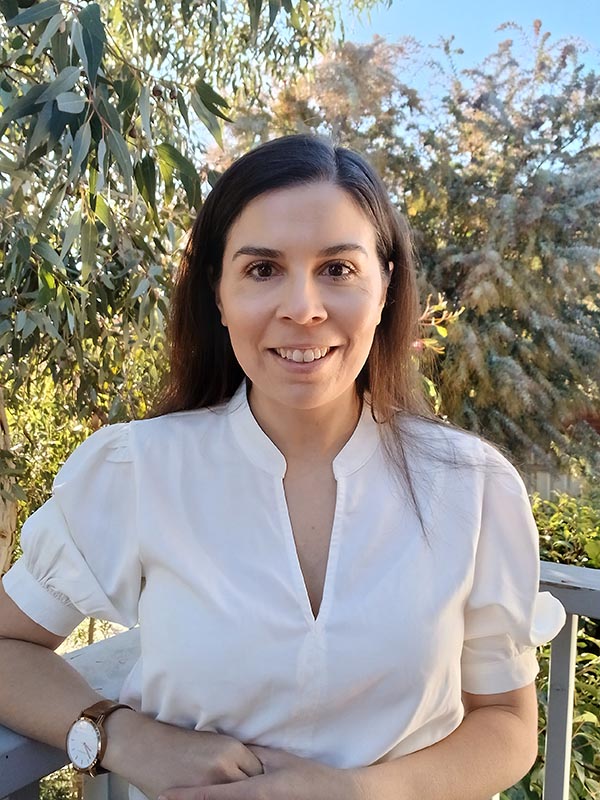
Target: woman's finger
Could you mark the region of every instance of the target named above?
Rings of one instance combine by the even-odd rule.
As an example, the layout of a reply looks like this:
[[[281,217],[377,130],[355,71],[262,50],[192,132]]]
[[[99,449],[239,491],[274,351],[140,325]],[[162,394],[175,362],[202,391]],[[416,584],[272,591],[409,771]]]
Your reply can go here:
[[[160,795],[158,800],[257,800],[261,797],[260,790],[256,783],[262,776],[252,778],[232,783],[201,787],[173,788],[168,790]]]
[[[301,758],[282,749],[266,747],[252,744],[245,745],[260,761],[263,767],[263,774],[268,774],[281,769],[292,768],[306,763],[306,759]]]

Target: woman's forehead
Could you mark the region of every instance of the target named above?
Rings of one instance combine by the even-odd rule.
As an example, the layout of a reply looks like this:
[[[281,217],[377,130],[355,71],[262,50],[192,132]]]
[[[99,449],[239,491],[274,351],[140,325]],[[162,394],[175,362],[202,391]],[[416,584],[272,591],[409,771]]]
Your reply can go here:
[[[374,251],[376,235],[373,225],[357,203],[349,193],[333,183],[320,182],[306,185],[297,185],[269,191],[258,196],[248,203],[231,227],[227,238],[226,255],[230,258],[242,248],[250,246],[263,247],[281,251],[299,244],[314,246],[315,251],[343,243],[353,243],[370,252]]]

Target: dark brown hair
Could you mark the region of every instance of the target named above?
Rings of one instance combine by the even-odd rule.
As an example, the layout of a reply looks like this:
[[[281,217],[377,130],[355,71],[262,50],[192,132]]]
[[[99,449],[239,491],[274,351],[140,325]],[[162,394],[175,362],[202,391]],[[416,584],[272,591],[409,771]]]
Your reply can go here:
[[[276,139],[257,147],[233,163],[220,178],[203,205],[193,226],[176,278],[172,295],[169,327],[170,369],[167,383],[151,416],[217,405],[229,399],[239,387],[244,375],[232,349],[227,329],[221,325],[214,289],[220,278],[226,238],[231,226],[251,200],[264,192],[295,185],[325,181],[335,184],[348,193],[370,220],[376,232],[377,252],[382,269],[389,279],[385,304],[368,359],[357,380],[357,392],[362,399],[366,390],[370,393],[374,417],[380,422],[387,421],[399,410],[431,416],[421,388],[421,381],[413,354],[413,343],[418,337],[419,304],[411,236],[407,225],[391,203],[384,185],[373,169],[360,155],[314,135],[294,135]],[[390,277],[388,262],[394,267]]]
[[[332,183],[346,191],[372,223],[376,232],[377,253],[388,282],[386,301],[369,356],[356,382],[357,393],[362,400],[368,392],[373,418],[379,423],[385,450],[397,476],[406,488],[425,532],[426,528],[419,509],[404,446],[411,433],[403,425],[403,419],[418,417],[441,428],[449,428],[433,414],[425,397],[413,345],[419,334],[419,303],[412,238],[406,221],[393,206],[381,179],[362,156],[318,136],[302,134],[282,137],[260,145],[237,160],[224,172],[208,196],[195,221],[175,281],[169,322],[170,368],[166,385],[150,416],[219,405],[231,398],[245,376],[234,354],[227,329],[221,323],[214,290],[220,278],[227,235],[232,225],[250,201],[263,193],[281,188],[324,181]],[[454,455],[445,459],[437,444],[425,442],[421,433],[418,444],[419,452],[431,451],[432,457],[454,465],[458,463]]]

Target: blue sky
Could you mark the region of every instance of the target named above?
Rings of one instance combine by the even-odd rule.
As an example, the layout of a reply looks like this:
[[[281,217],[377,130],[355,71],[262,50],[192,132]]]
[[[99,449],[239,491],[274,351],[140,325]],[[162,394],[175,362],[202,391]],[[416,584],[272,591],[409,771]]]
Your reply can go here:
[[[455,35],[455,44],[465,51],[457,66],[467,68],[478,63],[487,55],[495,50],[499,42],[512,36],[510,32],[494,32],[502,22],[512,21],[531,31],[533,20],[537,18],[542,20],[544,30],[552,32],[552,41],[571,35],[579,37],[589,45],[592,51],[585,60],[600,67],[600,0],[500,0],[407,0],[394,0],[390,9],[381,8],[372,12],[370,25],[364,14],[360,23],[346,15],[346,38],[352,41],[369,41],[375,33],[393,41],[407,35],[412,36],[424,44],[435,44],[441,36]]]

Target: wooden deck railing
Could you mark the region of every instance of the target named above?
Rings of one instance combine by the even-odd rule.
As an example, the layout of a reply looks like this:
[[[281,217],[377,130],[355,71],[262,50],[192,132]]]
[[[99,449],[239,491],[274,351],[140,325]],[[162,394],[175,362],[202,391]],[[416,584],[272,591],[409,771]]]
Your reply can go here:
[[[552,642],[550,664],[548,718],[545,751],[545,771],[543,800],[568,800],[572,729],[576,644],[579,615],[600,620],[600,570],[542,562],[540,589],[551,592],[562,602],[567,612],[567,620],[563,629]],[[0,726],[0,798],[8,797],[12,800],[36,800],[39,796],[39,780],[66,765],[68,761],[65,753],[21,736]],[[124,679],[137,657],[139,650],[139,631],[135,629],[65,655],[66,659],[106,698],[117,699]],[[84,780],[84,800],[126,800],[127,785],[113,774]]]

